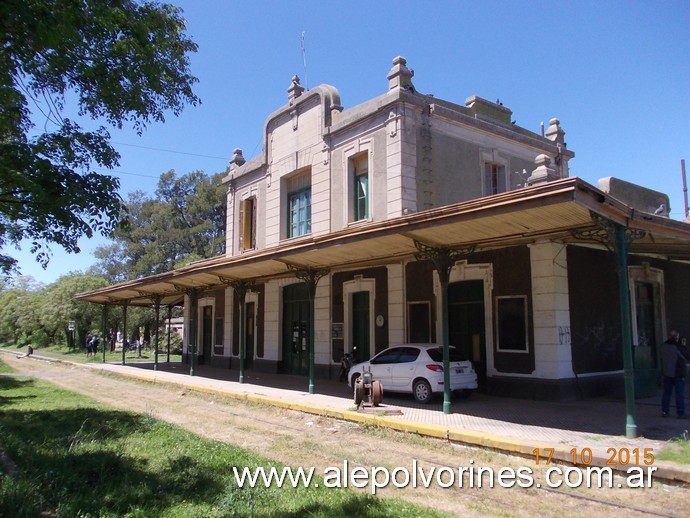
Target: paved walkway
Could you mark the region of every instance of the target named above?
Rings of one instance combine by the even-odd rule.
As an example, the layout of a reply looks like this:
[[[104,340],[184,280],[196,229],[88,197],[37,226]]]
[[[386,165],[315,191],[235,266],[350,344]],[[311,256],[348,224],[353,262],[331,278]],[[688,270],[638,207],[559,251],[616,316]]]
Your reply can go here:
[[[635,420],[639,437],[631,439],[625,437],[626,421],[625,402],[621,399],[602,398],[567,402],[550,402],[503,398],[476,393],[470,399],[453,401],[451,414],[442,413],[442,398],[427,405],[417,404],[412,397],[384,393],[383,403],[375,413],[356,413],[351,391],[346,384],[327,380],[316,380],[316,394],[308,394],[308,378],[288,375],[271,375],[249,371],[245,372],[245,384],[237,383],[238,371],[200,366],[195,367],[195,376],[189,376],[189,366],[178,363],[160,363],[155,371],[152,363],[118,364],[89,363],[75,365],[156,383],[167,383],[203,392],[241,399],[354,421],[363,422],[484,447],[489,447],[534,459],[534,451],[537,447],[544,456],[553,448],[557,460],[572,461],[574,449],[578,457],[592,453],[592,465],[605,465],[608,458],[620,461],[619,468],[625,470],[639,457],[638,464],[643,465],[645,450],[656,455],[672,439],[688,434],[690,421],[661,417],[659,398],[637,400]],[[655,477],[690,483],[690,466],[655,460]],[[399,415],[382,415],[391,410]]]

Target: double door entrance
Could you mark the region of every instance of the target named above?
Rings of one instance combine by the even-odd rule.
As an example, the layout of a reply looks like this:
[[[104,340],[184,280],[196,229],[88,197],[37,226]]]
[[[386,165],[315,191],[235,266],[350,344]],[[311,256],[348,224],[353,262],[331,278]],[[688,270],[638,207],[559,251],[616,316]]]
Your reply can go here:
[[[471,360],[478,377],[479,386],[485,386],[486,376],[486,343],[485,320],[484,285],[483,280],[469,280],[451,283],[448,288],[449,344],[455,346],[462,358]]]
[[[283,288],[283,315],[282,334],[283,356],[283,371],[288,374],[303,375],[309,375],[309,328],[310,310],[308,294],[304,283],[296,283]]]

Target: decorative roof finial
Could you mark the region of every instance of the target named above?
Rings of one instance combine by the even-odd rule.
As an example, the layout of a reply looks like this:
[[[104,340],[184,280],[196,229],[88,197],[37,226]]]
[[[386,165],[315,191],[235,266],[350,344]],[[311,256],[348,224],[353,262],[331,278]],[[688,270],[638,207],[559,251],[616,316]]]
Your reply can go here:
[[[296,74],[292,79],[291,85],[288,89],[288,98],[290,102],[291,102],[302,94],[306,90],[300,83],[300,79]]]
[[[389,81],[389,90],[400,88],[414,92],[416,91],[410,79],[414,76],[414,71],[407,68],[405,58],[401,56],[398,56],[393,59],[393,66],[386,77]]]

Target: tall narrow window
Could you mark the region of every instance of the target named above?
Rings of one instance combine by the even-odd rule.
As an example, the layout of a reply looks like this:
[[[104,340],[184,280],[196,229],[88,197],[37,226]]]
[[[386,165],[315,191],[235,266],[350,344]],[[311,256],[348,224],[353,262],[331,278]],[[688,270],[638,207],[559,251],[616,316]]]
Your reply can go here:
[[[369,218],[369,186],[368,154],[357,157],[354,161],[354,187],[353,191],[354,197],[354,220],[357,221]]]
[[[239,225],[240,229],[239,234],[239,246],[240,250],[250,250],[255,248],[256,244],[256,198],[252,197],[241,201],[240,206],[240,210]]]
[[[288,237],[295,237],[305,235],[311,233],[311,188],[288,194],[289,213]]]
[[[504,166],[492,163],[485,163],[484,170],[485,196],[506,192],[506,183],[505,168]]]
[[[292,237],[303,236],[311,233],[311,175],[307,173],[289,179],[286,183],[287,193],[287,237]]]

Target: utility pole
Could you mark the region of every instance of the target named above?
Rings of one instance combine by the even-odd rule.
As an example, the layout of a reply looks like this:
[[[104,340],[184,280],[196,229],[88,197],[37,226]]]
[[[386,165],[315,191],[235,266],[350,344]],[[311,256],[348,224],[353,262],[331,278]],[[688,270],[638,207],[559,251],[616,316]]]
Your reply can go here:
[[[689,215],[688,200],[688,191],[686,178],[685,161],[684,159],[681,159],[681,168],[683,185],[684,201],[684,213],[686,220]]]

